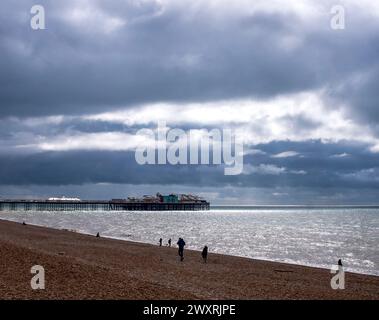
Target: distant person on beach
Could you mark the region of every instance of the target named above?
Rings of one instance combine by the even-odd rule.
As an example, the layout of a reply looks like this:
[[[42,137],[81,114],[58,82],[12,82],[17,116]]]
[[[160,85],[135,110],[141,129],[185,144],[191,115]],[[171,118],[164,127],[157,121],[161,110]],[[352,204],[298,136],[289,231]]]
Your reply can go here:
[[[180,260],[183,261],[184,259],[184,246],[186,245],[184,240],[181,238],[180,237],[177,243],[178,247],[179,245],[178,253],[180,257]]]
[[[100,236],[99,231],[96,236],[98,239]]]
[[[207,262],[208,248],[209,247],[205,246],[202,251],[202,254],[201,254],[204,261],[205,264]]]
[[[343,266],[342,261],[340,258],[338,261],[338,266],[342,266],[341,267]]]
[[[161,237],[159,240],[159,246],[162,246],[162,241],[163,241]]]
[[[171,237],[168,241],[168,246],[171,247]]]
[[[24,220],[22,224],[23,225],[25,226],[26,224]]]

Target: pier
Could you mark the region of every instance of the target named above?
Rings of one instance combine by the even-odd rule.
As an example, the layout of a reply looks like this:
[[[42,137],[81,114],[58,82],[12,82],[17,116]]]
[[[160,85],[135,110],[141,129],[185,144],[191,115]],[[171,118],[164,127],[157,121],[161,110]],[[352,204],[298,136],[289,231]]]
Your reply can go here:
[[[210,205],[208,201],[197,198],[192,198],[186,195],[182,195],[180,199],[173,195],[166,196],[162,196],[158,194],[157,197],[146,196],[141,199],[130,198],[126,199],[100,200],[83,200],[72,198],[52,198],[45,200],[2,199],[0,199],[0,211],[189,211],[210,210]]]

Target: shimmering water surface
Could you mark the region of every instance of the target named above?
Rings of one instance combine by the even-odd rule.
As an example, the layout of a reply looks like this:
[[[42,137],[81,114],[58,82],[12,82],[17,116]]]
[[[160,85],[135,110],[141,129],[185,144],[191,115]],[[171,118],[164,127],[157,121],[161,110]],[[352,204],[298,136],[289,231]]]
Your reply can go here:
[[[72,229],[78,232],[93,234],[100,232],[102,236],[156,244],[161,236],[165,244],[170,237],[176,243],[178,236],[183,237],[187,244],[187,248],[201,250],[204,245],[208,245],[210,252],[214,252],[253,258],[329,268],[341,257],[347,270],[362,273],[379,275],[379,208],[250,208],[225,207],[202,212],[114,212],[110,211],[78,212],[0,212],[0,219],[23,222],[60,229]]]

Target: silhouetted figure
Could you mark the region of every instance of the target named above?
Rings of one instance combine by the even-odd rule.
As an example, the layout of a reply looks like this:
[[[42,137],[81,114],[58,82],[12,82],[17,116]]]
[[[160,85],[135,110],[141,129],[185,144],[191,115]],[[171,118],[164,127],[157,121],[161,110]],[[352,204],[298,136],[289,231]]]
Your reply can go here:
[[[163,241],[161,237],[159,240],[159,246],[162,246],[162,241]]]
[[[168,241],[168,246],[171,247],[171,237]]]
[[[99,231],[96,236],[98,239],[100,236]]]
[[[26,226],[26,224],[24,220],[22,224],[24,226]]]
[[[338,266],[342,266],[341,267],[343,266],[342,261],[340,258],[338,261]]]
[[[208,248],[206,245],[203,249],[201,254],[204,261],[205,264],[207,262]]]
[[[178,253],[180,257],[180,260],[183,261],[184,259],[184,246],[186,245],[183,239],[181,238],[180,237],[177,243],[178,247],[179,245]]]

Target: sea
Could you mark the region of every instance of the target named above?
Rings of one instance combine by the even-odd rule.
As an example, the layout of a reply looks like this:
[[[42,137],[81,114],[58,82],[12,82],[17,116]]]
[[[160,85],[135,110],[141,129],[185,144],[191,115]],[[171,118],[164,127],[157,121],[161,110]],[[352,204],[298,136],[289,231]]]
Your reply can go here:
[[[179,237],[184,238],[188,249],[200,250],[207,244],[210,253],[218,253],[236,256],[330,269],[341,259],[347,271],[379,276],[379,207],[227,207],[213,207],[208,211],[75,211],[0,211],[0,219],[20,222],[59,229],[67,229],[82,233],[95,235],[98,231],[102,237],[121,239],[158,245],[159,238],[163,239],[164,246],[170,237],[175,245]]]

